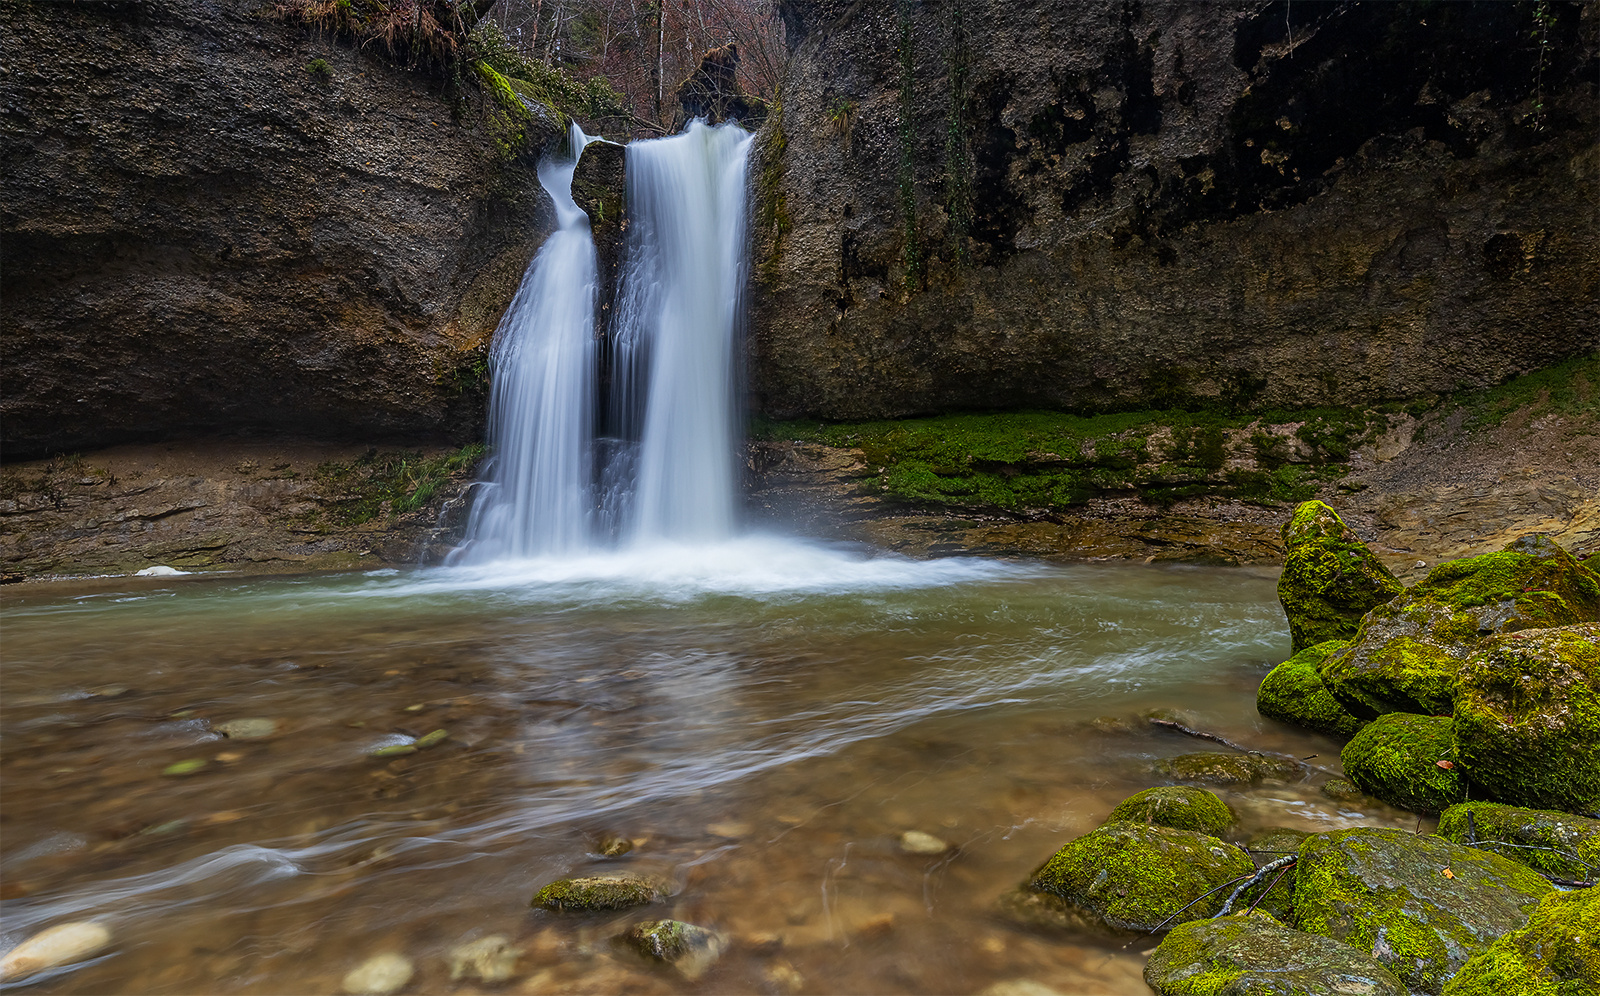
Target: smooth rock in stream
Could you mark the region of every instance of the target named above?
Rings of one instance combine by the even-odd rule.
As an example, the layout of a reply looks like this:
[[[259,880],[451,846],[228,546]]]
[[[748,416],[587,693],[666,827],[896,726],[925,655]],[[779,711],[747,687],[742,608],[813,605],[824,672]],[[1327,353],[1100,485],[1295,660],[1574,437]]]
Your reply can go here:
[[[652,882],[629,876],[610,875],[564,879],[553,882],[541,888],[532,899],[531,905],[559,912],[578,911],[601,911],[625,909],[654,902],[662,896],[661,890]]]
[[[107,946],[111,939],[111,932],[104,924],[89,921],[58,924],[30,937],[0,958],[0,981],[12,982],[24,979],[43,971],[85,959]]]
[[[1290,929],[1264,915],[1236,915],[1182,924],[1168,934],[1148,961],[1144,973],[1145,982],[1160,996],[1278,996],[1407,996],[1408,990],[1401,980],[1369,956],[1333,939]]]
[[[414,967],[410,959],[396,953],[384,953],[370,958],[344,976],[341,986],[344,992],[356,996],[387,996],[400,990],[410,981],[414,973]]]
[[[899,844],[902,851],[908,854],[919,855],[935,855],[942,854],[948,850],[951,845],[939,838],[921,831],[912,830],[902,833],[899,839]]]
[[[1159,760],[1154,769],[1161,774],[1179,781],[1219,785],[1253,785],[1265,780],[1297,782],[1309,772],[1308,766],[1292,757],[1256,753],[1196,752]]]
[[[691,981],[700,978],[719,958],[726,946],[725,938],[716,931],[675,920],[658,920],[638,923],[617,940],[649,959],[671,965]]]
[[[452,949],[448,956],[451,980],[476,979],[488,983],[501,982],[511,978],[515,972],[515,965],[521,953],[519,949],[513,947],[506,936],[497,934],[459,945]]]
[[[251,740],[272,737],[278,731],[278,722],[272,718],[253,717],[232,720],[217,724],[212,729],[230,739]]]

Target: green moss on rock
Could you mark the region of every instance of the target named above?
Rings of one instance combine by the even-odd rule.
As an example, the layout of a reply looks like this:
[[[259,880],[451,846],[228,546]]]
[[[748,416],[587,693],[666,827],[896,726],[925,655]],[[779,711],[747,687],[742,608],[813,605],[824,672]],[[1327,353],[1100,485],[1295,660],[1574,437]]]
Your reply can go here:
[[[1259,885],[1248,891],[1244,897],[1261,909],[1265,910],[1284,923],[1293,923],[1293,895],[1295,875],[1295,867],[1292,863],[1266,880],[1267,891],[1261,894]],[[1263,864],[1297,852],[1310,832],[1289,828],[1277,827],[1264,830],[1249,838],[1244,848],[1258,862]]]
[[[721,934],[703,927],[675,920],[666,919],[641,922],[617,938],[618,942],[648,959],[672,966],[691,979],[698,979],[721,954],[727,945]]]
[[[1364,994],[1368,996],[1406,996],[1408,991],[1402,981],[1371,957],[1329,938],[1294,930],[1265,917],[1237,915],[1183,924],[1170,932],[1150,958],[1143,973],[1145,981],[1156,993],[1168,996],[1282,996],[1286,994]]]
[[[1548,894],[1531,913],[1526,926],[1505,935],[1469,960],[1444,987],[1443,996],[1592,996],[1600,991],[1600,889]]]
[[[1418,813],[1435,814],[1466,798],[1467,783],[1457,763],[1450,717],[1389,713],[1363,728],[1344,748],[1340,755],[1348,779],[1365,792],[1392,805]]]
[[[1328,640],[1302,650],[1273,669],[1263,680],[1258,689],[1257,710],[1263,716],[1341,738],[1352,737],[1365,722],[1346,710],[1322,683],[1318,670],[1329,656],[1348,647],[1348,640]]]
[[[1495,852],[1553,877],[1574,881],[1592,881],[1600,877],[1600,821],[1557,811],[1533,809],[1488,802],[1466,802],[1451,807],[1442,814],[1437,834],[1453,842]]]
[[[1160,760],[1154,765],[1157,772],[1174,780],[1215,785],[1254,785],[1266,780],[1285,781],[1298,781],[1309,771],[1305,764],[1292,757],[1257,753],[1197,752]]]
[[[1389,712],[1437,714],[1450,712],[1454,684],[1462,662],[1470,653],[1472,644],[1436,635],[1448,631],[1456,613],[1431,603],[1415,603],[1403,598],[1372,610],[1363,621],[1360,631],[1348,646],[1327,656],[1317,671],[1326,690],[1351,714],[1368,720]],[[1476,633],[1469,620],[1465,638],[1470,641]]]
[[[1365,613],[1403,593],[1404,588],[1391,572],[1359,541],[1333,509],[1319,501],[1302,502],[1282,531],[1286,552],[1285,565],[1278,584],[1278,594],[1289,623],[1295,653],[1329,640],[1347,639],[1355,635]]]
[[[1144,790],[1125,800],[1112,811],[1106,822],[1125,822],[1161,826],[1219,836],[1228,830],[1235,822],[1235,815],[1224,802],[1211,792],[1184,786],[1163,786]]]
[[[1517,632],[1492,639],[1464,665],[1456,695],[1455,739],[1460,758],[1467,764],[1469,778],[1494,800],[1535,807],[1586,813],[1600,811],[1600,624],[1579,625]]]
[[[1117,822],[1105,825],[1065,845],[1040,868],[1025,886],[1032,891],[1050,894],[1115,928],[1150,932],[1172,916],[1169,925],[1212,916],[1226,898],[1222,895],[1202,896],[1226,882],[1252,873],[1255,865],[1242,850],[1208,835],[1166,827]]]
[[[560,912],[575,911],[602,911],[624,909],[647,904],[661,898],[661,891],[652,883],[641,879],[623,876],[597,876],[558,880],[543,887],[533,897],[531,905]]]
[[[1327,936],[1370,954],[1414,990],[1438,994],[1445,980],[1498,937],[1525,924],[1527,912],[1554,887],[1531,869],[1489,852],[1458,846],[1442,839],[1388,829],[1363,828],[1315,835],[1304,841],[1298,858],[1294,903],[1296,925],[1302,930]]]

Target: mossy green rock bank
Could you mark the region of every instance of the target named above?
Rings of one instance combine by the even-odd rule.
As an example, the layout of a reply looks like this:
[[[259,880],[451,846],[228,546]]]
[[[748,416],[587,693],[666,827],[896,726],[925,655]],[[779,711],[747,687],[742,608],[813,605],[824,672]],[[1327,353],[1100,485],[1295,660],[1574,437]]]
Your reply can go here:
[[[1350,646],[1347,640],[1328,640],[1300,651],[1271,671],[1258,687],[1257,710],[1263,716],[1341,738],[1352,737],[1365,722],[1350,713],[1332,695],[1322,683],[1318,668],[1333,654]]]
[[[1453,842],[1495,852],[1553,877],[1570,881],[1594,881],[1600,878],[1600,821],[1556,811],[1532,809],[1488,802],[1468,802],[1450,807],[1439,820],[1438,835]]]
[[[1450,717],[1389,713],[1367,725],[1342,749],[1341,758],[1347,777],[1363,791],[1390,804],[1418,813],[1435,814],[1466,798],[1468,786],[1454,758],[1456,754]]]
[[[1524,925],[1529,910],[1555,887],[1531,869],[1493,853],[1455,845],[1441,838],[1417,836],[1399,830],[1357,829],[1309,837],[1299,852],[1294,902],[1297,925],[1303,930],[1333,938],[1369,954],[1415,991],[1434,993],[1472,957],[1501,936]]]
[[[1334,510],[1319,500],[1302,503],[1282,530],[1287,559],[1278,584],[1278,596],[1288,619],[1295,653],[1320,643],[1354,636],[1365,613],[1403,593],[1403,586],[1346,525]]]
[[[1117,822],[1108,824],[1065,845],[1036,872],[1025,889],[1053,896],[1114,928],[1144,931],[1214,915],[1224,900],[1224,895],[1202,896],[1231,879],[1250,874],[1256,866],[1241,849],[1204,834],[1166,827]]]
[[[1533,911],[1526,926],[1509,933],[1472,958],[1444,987],[1443,996],[1592,996],[1600,991],[1600,890],[1590,889],[1567,893],[1555,893],[1545,897]]]
[[[1145,982],[1160,996],[1401,996],[1409,992],[1401,980],[1373,958],[1328,937],[1293,930],[1259,914],[1252,916],[1237,915],[1183,924],[1168,934],[1148,961],[1144,974]]]

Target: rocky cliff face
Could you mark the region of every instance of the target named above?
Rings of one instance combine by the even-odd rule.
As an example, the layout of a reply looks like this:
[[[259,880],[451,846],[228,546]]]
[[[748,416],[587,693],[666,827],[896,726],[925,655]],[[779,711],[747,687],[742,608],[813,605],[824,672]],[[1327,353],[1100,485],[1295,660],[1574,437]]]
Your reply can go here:
[[[1051,2],[1044,0],[785,0],[782,6],[794,52],[780,109],[766,127],[758,193],[753,388],[760,408],[779,417],[873,418],[955,408],[1103,408],[1220,403],[1250,407],[1361,403],[1490,383],[1600,346],[1600,229],[1594,192],[1600,179],[1595,88],[1600,12],[1593,4]]]
[[[480,94],[452,109],[440,79],[394,67],[372,51],[355,51],[271,18],[270,6],[215,0],[161,0],[145,3],[8,3],[3,7],[4,68],[0,70],[0,160],[6,177],[3,222],[4,449],[7,459],[177,433],[237,432],[325,437],[477,438],[484,412],[483,349],[548,224],[548,204],[532,175],[533,158],[556,129],[549,122],[516,123]]]

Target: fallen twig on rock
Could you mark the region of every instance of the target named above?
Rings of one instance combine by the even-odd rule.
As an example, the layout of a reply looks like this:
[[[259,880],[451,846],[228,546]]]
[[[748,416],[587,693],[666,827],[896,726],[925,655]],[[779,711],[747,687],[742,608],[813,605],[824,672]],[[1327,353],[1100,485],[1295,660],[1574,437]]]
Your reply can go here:
[[[1246,890],[1263,880],[1270,873],[1287,867],[1297,861],[1297,855],[1286,855],[1264,865],[1238,886],[1225,902],[1216,916],[1220,917],[1228,915],[1231,911],[1234,903]]]

